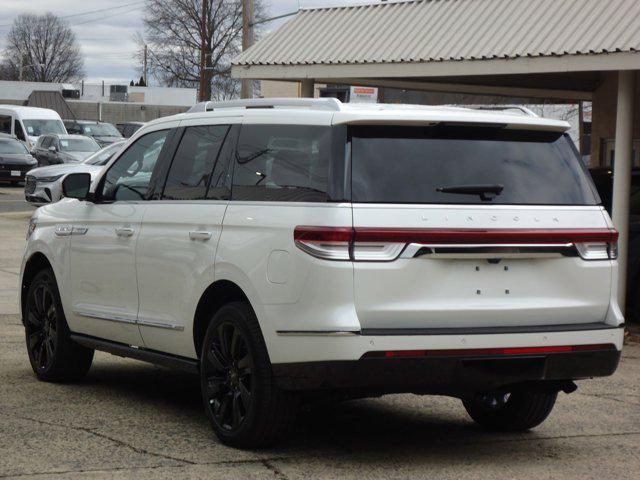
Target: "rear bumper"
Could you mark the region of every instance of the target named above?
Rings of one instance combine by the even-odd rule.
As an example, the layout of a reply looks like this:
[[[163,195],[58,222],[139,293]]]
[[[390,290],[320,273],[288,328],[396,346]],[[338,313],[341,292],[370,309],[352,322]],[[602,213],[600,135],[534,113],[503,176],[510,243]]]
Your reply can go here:
[[[560,381],[612,375],[617,367],[621,352],[612,344],[610,349],[539,355],[479,355],[434,356],[422,358],[363,358],[353,361],[310,362],[273,364],[274,377],[281,388],[288,390],[321,391],[343,391],[355,395],[366,395],[374,393],[402,393],[407,392],[465,396],[494,389],[531,382],[553,385]]]

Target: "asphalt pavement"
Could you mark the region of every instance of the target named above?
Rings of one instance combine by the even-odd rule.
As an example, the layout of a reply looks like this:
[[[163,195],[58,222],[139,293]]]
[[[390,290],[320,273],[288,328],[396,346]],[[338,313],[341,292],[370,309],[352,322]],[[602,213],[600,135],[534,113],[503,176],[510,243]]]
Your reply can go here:
[[[24,184],[11,185],[0,183],[0,213],[19,212],[33,211],[34,207],[25,201],[24,194]]]
[[[201,405],[197,377],[98,352],[86,381],[71,386],[37,382],[29,366],[17,304],[18,274],[27,216],[0,214],[0,402],[0,478],[32,479],[139,478],[170,479],[197,478],[220,479],[415,479],[635,479],[640,478],[640,343],[626,345],[619,370],[613,377],[579,382],[579,391],[570,395],[560,394],[555,410],[543,425],[528,433],[502,434],[485,432],[471,422],[458,399],[402,395],[316,406],[303,412],[290,440],[276,448],[255,452],[232,449],[219,444],[207,423]]]

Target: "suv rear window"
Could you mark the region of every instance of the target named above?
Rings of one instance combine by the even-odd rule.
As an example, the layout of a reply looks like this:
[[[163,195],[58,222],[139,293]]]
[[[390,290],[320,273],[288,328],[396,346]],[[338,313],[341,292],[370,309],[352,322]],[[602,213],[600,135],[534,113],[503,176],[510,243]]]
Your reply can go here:
[[[354,202],[395,203],[463,204],[595,205],[600,202],[585,168],[581,163],[569,139],[560,133],[513,130],[496,127],[438,126],[427,127],[387,126],[351,126],[350,133],[352,144],[352,197]],[[502,188],[499,194],[463,193],[459,191],[470,186],[472,191],[484,187]]]

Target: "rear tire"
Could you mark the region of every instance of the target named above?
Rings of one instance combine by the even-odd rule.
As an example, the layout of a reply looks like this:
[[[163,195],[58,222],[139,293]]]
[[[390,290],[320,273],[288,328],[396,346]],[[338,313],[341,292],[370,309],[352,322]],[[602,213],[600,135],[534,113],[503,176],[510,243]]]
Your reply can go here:
[[[24,314],[25,333],[27,349],[31,366],[39,380],[53,382],[71,382],[80,380],[86,375],[92,363],[94,351],[76,343],[70,338],[70,332],[63,311],[57,286],[53,272],[49,269],[45,269],[36,274],[28,290]]]
[[[540,425],[548,416],[554,407],[558,392],[549,393],[545,392],[516,391],[512,393],[491,393],[463,400],[463,405],[472,419],[484,428],[501,431],[524,431]]]
[[[294,394],[280,390],[273,380],[269,357],[256,316],[250,306],[243,302],[233,302],[223,307],[215,314],[208,327],[202,347],[200,375],[204,406],[210,422],[217,436],[224,444],[240,448],[257,448],[270,445],[282,439],[292,428],[297,412],[297,403]]]

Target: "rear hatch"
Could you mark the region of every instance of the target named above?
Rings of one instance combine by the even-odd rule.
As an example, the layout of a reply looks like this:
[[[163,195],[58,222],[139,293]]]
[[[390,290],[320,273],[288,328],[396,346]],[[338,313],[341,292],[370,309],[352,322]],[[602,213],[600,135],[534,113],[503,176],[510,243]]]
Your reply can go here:
[[[617,237],[569,137],[561,133],[488,126],[439,124],[429,126],[349,125],[354,233],[349,254],[354,261],[355,306],[363,330],[383,329],[389,333],[411,329],[447,333],[462,328],[552,326],[603,322],[610,302],[613,261]]]

